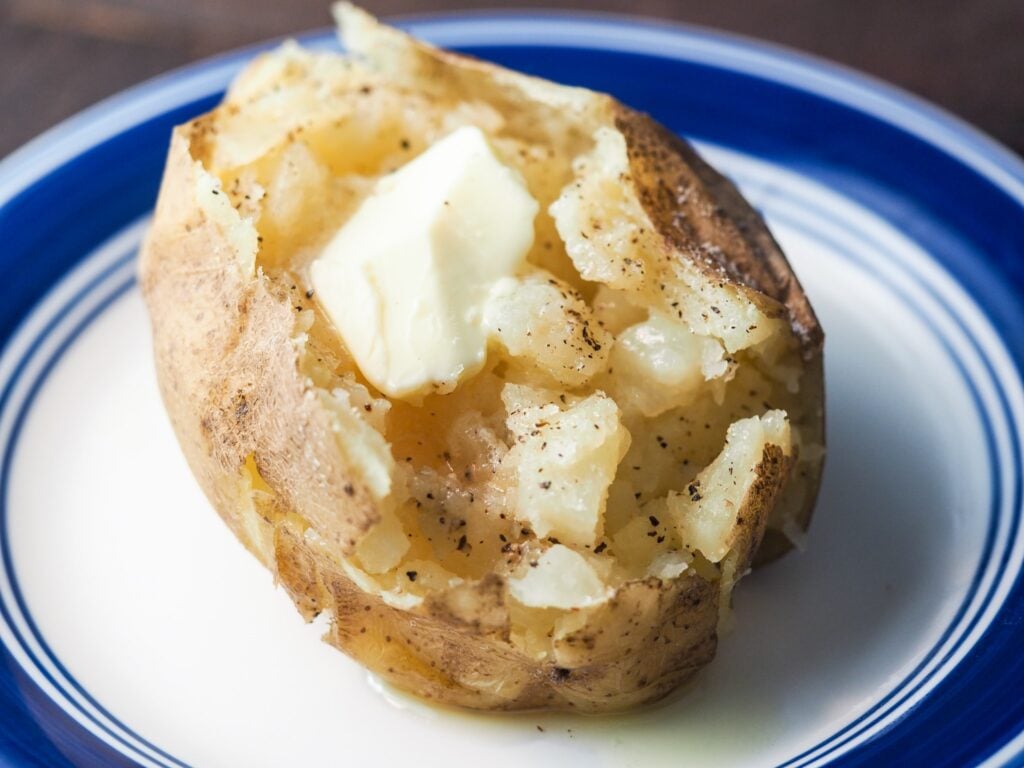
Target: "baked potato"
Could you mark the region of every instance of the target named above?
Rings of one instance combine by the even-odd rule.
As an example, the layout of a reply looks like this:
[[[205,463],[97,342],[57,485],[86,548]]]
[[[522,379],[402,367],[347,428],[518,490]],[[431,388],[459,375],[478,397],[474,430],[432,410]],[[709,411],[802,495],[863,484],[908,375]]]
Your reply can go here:
[[[307,50],[291,42],[256,58],[236,79],[219,107],[174,130],[156,212],[140,258],[140,282],[150,314],[159,384],[173,427],[197,481],[233,533],[275,576],[307,620],[329,614],[328,641],[393,685],[435,702],[478,709],[622,710],[663,698],[712,659],[735,584],[755,564],[781,555],[808,527],[824,459],[822,330],[791,268],[759,216],[684,140],[608,95],[545,81],[426,45],[344,3],[335,9],[347,55]],[[478,131],[505,174],[535,199],[521,261],[488,300],[486,349],[475,367],[424,392],[394,395],[361,364],[315,285],[312,270],[345,222],[355,219],[386,181],[455,131]],[[411,210],[395,210],[395,227],[406,227]]]

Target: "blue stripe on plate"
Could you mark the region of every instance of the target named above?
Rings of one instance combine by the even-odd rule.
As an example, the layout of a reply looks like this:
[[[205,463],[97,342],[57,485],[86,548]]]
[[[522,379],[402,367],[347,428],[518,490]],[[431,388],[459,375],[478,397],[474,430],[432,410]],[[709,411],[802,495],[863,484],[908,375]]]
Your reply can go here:
[[[42,648],[48,660],[66,680],[70,681],[72,688],[105,717],[120,725],[69,673],[57,657],[52,653],[38,629],[24,600],[14,570],[7,532],[7,490],[9,486],[11,463],[24,421],[36,396],[52,370],[66,351],[94,320],[133,285],[134,281],[118,285],[77,323],[71,333],[61,342],[43,367],[18,412],[9,443],[2,448],[3,461],[0,470],[0,529],[5,535],[0,540],[0,554],[6,574],[12,586],[16,605],[27,623],[30,631]],[[130,750],[135,749],[130,742],[95,718],[90,717],[96,728]],[[59,690],[65,689],[60,680],[48,673],[35,656],[26,650],[47,681]],[[183,767],[184,765],[133,733],[136,740],[157,754],[168,759],[167,765]],[[96,288],[92,286],[61,310],[54,320],[59,321],[83,298]],[[27,352],[23,362],[30,358],[53,329],[54,323],[49,326]],[[0,601],[0,616],[13,628],[14,624],[6,606]],[[10,380],[10,384],[15,384],[21,371],[20,367]]]
[[[823,743],[810,748],[781,764],[780,768],[795,768],[816,762],[836,751],[871,725],[884,717],[885,713],[910,697],[937,676],[935,671],[910,685],[911,680],[936,659],[939,649],[957,629],[966,635],[977,621],[979,615],[991,599],[995,584],[991,584],[984,601],[967,627],[958,626],[969,605],[977,595],[986,563],[993,554],[993,545],[1002,505],[1000,482],[1002,474],[992,430],[992,423],[975,385],[947,339],[930,323],[932,329],[968,387],[984,429],[987,450],[991,458],[991,480],[994,490],[990,514],[990,523],[978,568],[965,597],[953,620],[932,649],[900,684],[863,714],[832,735]],[[775,213],[774,221],[784,222],[794,229],[809,234],[818,242],[827,243],[836,253],[870,271],[870,266],[864,262],[826,227],[808,228],[805,222],[799,222]],[[998,382],[996,374],[966,327],[959,324],[981,359],[993,381]],[[893,285],[891,289],[927,323],[927,317],[913,298]],[[1021,474],[1016,472],[1014,501],[1010,509],[1020,509]],[[1002,387],[998,387],[1003,410],[1000,416],[1005,418],[1009,413]],[[1020,466],[1020,452],[1016,440],[1011,469]],[[816,214],[823,223],[829,221],[829,211],[817,207]],[[1009,539],[1013,542],[1020,519],[1013,517]],[[949,311],[949,307],[933,292],[933,297]],[[957,649],[953,648],[945,652],[946,659]],[[801,201],[809,208],[814,208],[810,201]],[[884,245],[878,243],[879,250],[884,252]],[[1008,551],[999,555],[1003,558],[1008,557]]]

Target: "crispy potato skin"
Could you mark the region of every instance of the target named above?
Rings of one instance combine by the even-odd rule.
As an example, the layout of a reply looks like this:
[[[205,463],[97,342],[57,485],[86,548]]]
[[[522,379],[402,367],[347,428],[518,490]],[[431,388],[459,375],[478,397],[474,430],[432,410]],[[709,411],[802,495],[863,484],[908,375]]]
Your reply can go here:
[[[380,516],[373,494],[338,446],[330,417],[299,370],[294,312],[285,289],[256,269],[244,236],[215,214],[217,201],[204,200],[197,157],[206,124],[202,118],[174,132],[156,214],[140,260],[140,281],[152,322],[156,368],[164,403],[187,460],[211,503],[239,539],[270,569],[307,620],[327,609],[334,617],[327,640],[394,685],[440,703],[479,709],[560,709],[601,713],[638,706],[663,698],[710,661],[716,651],[720,585],[689,571],[674,580],[645,579],[627,583],[580,628],[554,640],[553,658],[540,664],[513,646],[502,579],[493,575],[434,596],[411,611],[397,608],[354,584],[341,561]],[[637,195],[673,255],[696,264],[709,278],[732,284],[788,320],[801,346],[808,400],[822,404],[822,332],[800,286],[763,222],[735,190],[684,142],[648,118],[596,93],[587,105],[626,137]],[[738,572],[782,554],[789,546],[783,537],[765,533],[769,516],[793,469],[793,458],[768,445],[755,482],[743,502],[733,544]],[[501,99],[518,98],[519,76],[455,55],[415,46],[425,71],[471,82],[477,92],[494,76]],[[245,470],[251,461],[273,494],[255,507]],[[823,445],[823,411],[819,406],[802,427]],[[814,502],[813,491],[798,515],[801,527],[807,527]]]
[[[614,124],[626,139],[633,183],[643,207],[665,241],[703,270],[709,280],[725,279],[752,292],[751,298],[768,297],[784,307],[806,360],[820,355],[824,337],[814,312],[787,260],[761,218],[740,194],[733,184],[707,164],[688,143],[646,115],[616,103]]]
[[[646,115],[616,103],[614,123],[626,138],[632,176],[638,198],[665,242],[679,255],[701,268],[709,280],[725,280],[746,290],[755,302],[766,298],[777,304],[779,313],[784,312],[798,341],[804,364],[801,391],[808,402],[818,404],[799,427],[806,438],[819,445],[825,445],[823,349],[825,337],[812,307],[783,252],[762,219],[731,182],[706,163],[688,143]],[[778,559],[792,548],[792,542],[778,530],[766,530],[758,537],[752,564],[763,565]],[[795,515],[799,529],[807,531],[816,501],[824,462],[819,460],[812,466],[813,476],[806,479],[807,493]]]
[[[267,278],[253,271],[251,258],[198,201],[198,168],[189,153],[190,126],[175,129],[156,212],[140,258],[140,283],[152,320],[155,361],[162,397],[189,465],[211,502],[250,549],[255,547],[232,512],[249,503],[239,479],[247,457],[254,456],[261,475],[273,488],[282,505],[299,511],[329,541],[349,553],[357,538],[379,519],[369,491],[351,470],[336,447],[328,414],[309,396],[307,384],[299,371],[293,342],[295,313]]]
[[[556,641],[555,660],[540,665],[509,646],[507,623],[482,620],[468,620],[436,606],[410,612],[388,606],[377,597],[362,591],[289,524],[277,526],[275,541],[278,579],[308,619],[329,607],[336,617],[327,641],[363,663],[393,685],[439,703],[478,709],[563,709],[594,713],[627,709],[658,700],[679,686],[712,659],[717,644],[718,587],[692,574],[666,583],[654,578],[629,583],[582,628]],[[480,584],[483,605],[501,596],[500,580],[493,578]]]

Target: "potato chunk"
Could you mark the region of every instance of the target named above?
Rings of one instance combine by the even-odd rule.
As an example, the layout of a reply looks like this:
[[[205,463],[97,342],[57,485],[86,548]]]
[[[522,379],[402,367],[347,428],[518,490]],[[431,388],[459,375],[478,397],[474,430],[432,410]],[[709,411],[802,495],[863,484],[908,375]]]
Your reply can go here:
[[[375,574],[385,573],[398,565],[410,547],[410,543],[399,520],[393,511],[387,510],[381,514],[381,520],[357,543],[356,554],[363,567],[368,573]]]
[[[781,321],[766,314],[764,308],[734,293],[725,282],[708,280],[704,272],[692,260],[667,257],[665,240],[661,238],[641,199],[627,193],[637,170],[624,134],[603,126],[593,133],[593,150],[573,160],[574,179],[548,208],[571,260],[582,277],[633,295],[638,302],[677,316],[699,333],[719,339],[728,351],[733,352],[758,344],[778,332]],[[722,252],[714,243],[698,241],[691,243],[702,259],[716,257]],[[677,204],[685,203],[691,193],[685,188],[674,190]]]
[[[727,380],[733,367],[725,358],[725,350],[716,339],[695,334],[682,322],[654,312],[649,319],[625,329],[619,336],[609,362],[616,376],[610,380],[609,387],[616,401],[648,417],[656,416],[672,408],[690,403],[704,390],[705,382],[717,379]]]
[[[615,289],[637,291],[643,288],[655,270],[650,261],[660,255],[662,250],[653,227],[634,196],[629,194],[629,165],[625,141],[620,133],[601,127],[594,135],[595,146],[592,152],[575,159],[573,166],[576,179],[564,188],[559,198],[548,209],[566,246],[567,253],[581,276],[588,280],[603,283]]]
[[[515,473],[515,515],[541,537],[553,537],[563,542],[579,546],[593,546],[601,532],[608,489],[615,476],[618,464],[628,448],[629,434],[619,421],[619,410],[614,401],[600,392],[574,403],[567,398],[520,385],[506,385],[502,395],[509,412],[509,428],[516,441],[505,460]]]
[[[593,299],[594,314],[599,325],[611,333],[617,335],[630,326],[642,322],[647,316],[647,310],[633,303],[630,299],[630,294],[624,291],[617,290],[603,284],[599,284]]]
[[[555,382],[570,388],[580,387],[605,367],[611,345],[611,335],[594,322],[593,314],[580,294],[567,284],[544,271],[536,270],[523,277],[502,280],[495,287],[485,311],[485,323],[512,360],[523,360],[528,368],[538,367]]]
[[[514,599],[527,607],[568,609],[588,607],[604,602],[609,596],[607,586],[603,583],[595,570],[582,555],[563,545],[553,545],[538,557],[526,563],[522,570],[522,574],[509,580],[509,592]]]
[[[786,455],[791,453],[790,425],[783,411],[770,411],[763,415],[740,420],[729,426],[725,446],[719,456],[698,475],[685,492],[671,492],[667,498],[667,507],[675,521],[681,541],[688,550],[701,552],[709,561],[719,562],[728,554],[732,545],[731,536],[735,529],[738,514],[749,489],[758,477],[766,446],[775,445]]]
[[[354,468],[358,469],[376,499],[384,499],[391,491],[395,463],[386,440],[371,421],[365,406],[368,402],[365,387],[353,386],[351,390],[340,386],[329,392],[319,392],[319,400],[332,417],[332,426],[337,436],[338,448],[346,453]],[[356,402],[360,402],[364,405],[360,408]]]

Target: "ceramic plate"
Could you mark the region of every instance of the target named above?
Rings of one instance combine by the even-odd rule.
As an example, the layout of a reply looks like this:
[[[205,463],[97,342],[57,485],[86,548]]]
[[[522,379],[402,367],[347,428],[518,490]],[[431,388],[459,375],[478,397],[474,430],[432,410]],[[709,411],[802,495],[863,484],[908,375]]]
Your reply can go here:
[[[795,53],[702,31],[611,18],[509,14],[436,18],[406,25],[429,40],[560,81],[606,90],[688,136],[762,210],[800,275],[826,330],[830,461],[807,549],[745,580],[736,595],[737,630],[722,640],[718,659],[673,704],[616,718],[474,716],[427,709],[379,687],[361,668],[317,640],[324,627],[303,624],[290,602],[209,509],[185,466],[157,396],[145,314],[133,273],[172,126],[211,107],[252,50],[197,65],[128,91],[55,129],[0,164],[0,641],[0,764],[11,766],[232,766],[433,765],[630,766],[1004,765],[1024,760],[1024,599],[1020,429],[1024,421],[1024,167],[1018,159],[961,123],[891,88]],[[333,46],[328,32],[308,37],[310,45]]]

